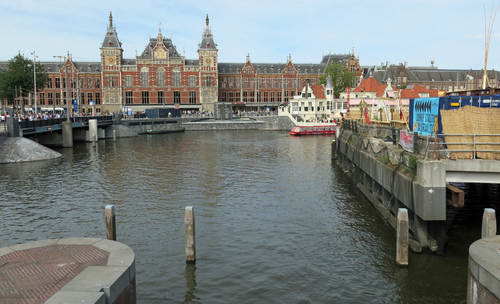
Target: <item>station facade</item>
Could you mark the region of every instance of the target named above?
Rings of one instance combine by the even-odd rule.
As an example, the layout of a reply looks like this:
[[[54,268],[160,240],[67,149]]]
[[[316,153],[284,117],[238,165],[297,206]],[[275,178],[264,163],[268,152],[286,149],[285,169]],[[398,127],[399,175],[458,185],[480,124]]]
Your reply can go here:
[[[325,55],[319,64],[294,64],[290,55],[285,63],[252,63],[248,54],[244,63],[219,63],[217,46],[210,29],[208,15],[205,21],[205,28],[199,45],[197,59],[187,59],[178,52],[171,39],[164,37],[160,29],[156,38],[150,38],[142,53],[133,59],[123,58],[123,50],[110,12],[108,27],[100,49],[101,58],[99,62],[81,62],[73,61],[70,55],[59,62],[42,62],[48,75],[48,82],[45,88],[37,93],[38,107],[44,109],[60,109],[65,107],[67,101],[77,100],[78,111],[86,113],[119,112],[130,109],[134,112],[141,112],[148,108],[158,107],[175,108],[184,110],[214,111],[214,107],[217,102],[232,103],[234,110],[247,111],[274,110],[281,104],[286,103],[302,90],[305,84],[315,85],[329,63],[341,63],[356,74],[359,82],[363,71],[354,53],[338,55]]]

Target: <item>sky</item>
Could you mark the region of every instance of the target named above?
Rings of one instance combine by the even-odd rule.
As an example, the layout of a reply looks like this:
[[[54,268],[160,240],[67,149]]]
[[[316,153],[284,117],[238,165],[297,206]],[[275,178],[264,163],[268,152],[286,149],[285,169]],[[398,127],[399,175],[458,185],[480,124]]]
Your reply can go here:
[[[375,65],[387,62],[396,64],[406,62],[410,66],[429,66],[432,59],[439,68],[481,69],[484,65],[484,13],[482,0],[306,0],[302,1],[288,0],[207,0],[203,1],[187,0],[178,1],[168,0],[115,1],[101,0],[0,0],[0,61],[7,61],[19,52],[28,57],[34,49],[40,61],[58,61],[54,57],[70,53],[74,61],[100,61],[99,49],[105,35],[110,10],[126,58],[135,58],[136,52],[140,55],[151,37],[156,37],[160,26],[164,36],[171,38],[178,51],[189,59],[197,59],[197,50],[205,24],[205,15],[209,15],[211,29],[218,47],[219,62],[244,62],[248,53],[253,62],[284,63],[289,53],[295,63],[319,63],[323,55],[330,53],[348,53],[353,49],[362,66]],[[500,69],[500,16],[495,24],[491,41],[488,69]],[[487,8],[491,9],[500,4],[500,0],[483,0]]]

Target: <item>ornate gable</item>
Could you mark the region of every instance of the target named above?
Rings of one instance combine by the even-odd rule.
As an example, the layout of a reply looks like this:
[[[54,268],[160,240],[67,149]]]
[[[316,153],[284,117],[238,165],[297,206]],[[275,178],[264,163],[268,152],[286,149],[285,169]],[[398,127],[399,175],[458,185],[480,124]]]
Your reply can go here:
[[[287,63],[282,71],[282,74],[287,75],[291,75],[295,76],[297,74],[297,70],[293,64],[291,59],[291,55],[289,55]]]
[[[153,59],[160,60],[164,60],[168,59],[169,53],[169,52],[166,46],[164,44],[161,29],[159,29],[158,36],[156,42],[156,43],[153,48]]]
[[[242,67],[241,72],[242,74],[250,76],[250,75],[254,75],[256,72],[256,70],[252,64],[250,60],[250,56],[248,54],[247,57],[245,65]]]
[[[63,65],[60,67],[59,72],[63,72],[66,73],[66,70],[78,72],[80,71],[78,69],[72,60],[71,56],[69,53],[66,57],[66,59]]]

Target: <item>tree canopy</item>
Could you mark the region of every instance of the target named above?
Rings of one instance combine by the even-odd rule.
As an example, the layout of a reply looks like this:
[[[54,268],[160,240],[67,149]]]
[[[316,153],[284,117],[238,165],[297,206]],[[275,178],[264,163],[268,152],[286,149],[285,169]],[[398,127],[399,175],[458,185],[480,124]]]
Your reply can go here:
[[[354,72],[350,72],[345,65],[337,63],[332,63],[327,66],[324,75],[320,76],[319,80],[321,84],[326,84],[327,77],[330,75],[332,82],[333,88],[333,92],[336,99],[340,96],[340,93],[344,91],[346,87],[353,85],[355,78]]]
[[[25,96],[34,91],[34,84],[33,61],[24,57],[23,55],[19,54],[12,58],[9,62],[6,70],[0,72],[0,97],[5,98],[10,101],[14,100],[16,96]],[[48,79],[44,68],[38,61],[36,64],[36,86],[38,90],[43,89]]]

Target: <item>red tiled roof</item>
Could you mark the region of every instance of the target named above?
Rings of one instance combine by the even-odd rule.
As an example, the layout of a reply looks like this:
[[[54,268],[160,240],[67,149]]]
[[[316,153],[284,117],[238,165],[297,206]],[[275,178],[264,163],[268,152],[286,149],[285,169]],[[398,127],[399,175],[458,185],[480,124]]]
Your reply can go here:
[[[324,87],[321,85],[314,85],[310,87],[313,89],[313,93],[317,99],[324,99],[326,98],[325,93]]]
[[[399,97],[405,99],[414,98],[419,98],[418,92],[413,90],[414,89],[401,89],[399,95],[401,96]]]
[[[385,91],[386,85],[383,84],[379,82],[373,77],[369,77],[362,80],[359,86],[352,91],[355,92],[376,92],[376,97],[381,97]]]
[[[400,94],[400,98],[406,99],[415,98],[419,98],[420,96],[419,94],[425,93],[429,93],[429,97],[438,97],[438,90],[430,89],[425,89],[425,87],[419,85],[415,85],[412,89],[402,89]]]

